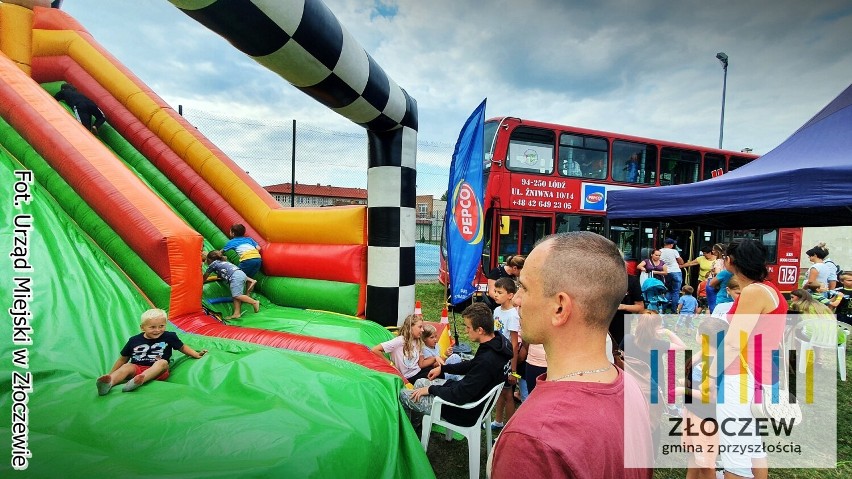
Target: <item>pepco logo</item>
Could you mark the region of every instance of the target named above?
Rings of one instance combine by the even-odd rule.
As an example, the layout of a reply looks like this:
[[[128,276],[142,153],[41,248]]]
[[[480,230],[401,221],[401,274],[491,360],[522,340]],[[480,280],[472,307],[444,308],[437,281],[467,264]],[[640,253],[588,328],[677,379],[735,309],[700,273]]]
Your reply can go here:
[[[480,242],[483,236],[482,213],[481,206],[472,187],[467,182],[461,181],[457,186],[454,192],[453,198],[454,206],[453,210],[455,223],[458,230],[463,239],[470,244],[474,244]]]
[[[586,198],[586,202],[590,204],[594,204],[598,203],[602,201],[604,197],[602,193],[598,192],[593,192],[595,193],[590,193]]]

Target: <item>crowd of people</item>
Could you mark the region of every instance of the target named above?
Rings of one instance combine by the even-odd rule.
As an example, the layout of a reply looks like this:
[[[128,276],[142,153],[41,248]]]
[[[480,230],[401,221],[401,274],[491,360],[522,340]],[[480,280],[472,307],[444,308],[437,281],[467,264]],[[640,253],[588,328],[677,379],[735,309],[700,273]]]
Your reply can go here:
[[[625,294],[622,284],[628,284],[625,264],[615,244],[598,235],[586,232],[551,236],[539,243],[527,257],[512,256],[493,273],[487,295],[495,306],[491,308],[484,302],[475,302],[461,313],[470,339],[480,345],[472,359],[450,365],[423,360],[426,345],[422,341],[423,318],[409,316],[400,329],[398,337],[374,347],[373,352],[382,357],[389,352],[393,363],[414,386],[400,391],[400,401],[410,413],[415,428],[424,414],[430,414],[433,397],[440,397],[456,404],[473,403],[499,384],[503,384],[490,427],[501,432],[494,448],[491,477],[510,477],[522,470],[536,477],[564,477],[569,470],[578,477],[651,477],[652,469],[647,466],[651,451],[649,414],[638,414],[625,425],[623,409],[627,403],[648,410],[637,382],[614,365],[607,354],[607,332]],[[482,412],[444,407],[443,417],[461,425],[472,425]],[[586,433],[591,430],[600,431],[597,440],[589,441]],[[457,381],[446,378],[447,373],[462,375]],[[591,266],[581,269],[565,266],[582,263]],[[526,390],[517,397],[512,393],[515,388]],[[625,470],[625,457],[634,467]],[[612,441],[613,437],[623,438],[626,433],[627,441]],[[408,343],[407,352],[395,353]],[[517,409],[517,399],[525,399]]]
[[[771,372],[773,345],[782,345],[790,313],[834,317],[852,326],[852,272],[834,273],[833,266],[826,268],[827,248],[823,245],[807,251],[812,265],[789,303],[768,277],[766,248],[758,241],[746,239],[702,248],[702,256],[684,263],[670,238],[637,267],[637,274],[629,276],[622,254],[612,241],[589,231],[550,235],[538,243],[527,257],[513,256],[493,272],[487,295],[495,306],[476,301],[461,312],[467,337],[478,346],[474,355],[464,360],[450,348],[440,352],[437,330],[418,314],[408,315],[394,338],[376,345],[371,351],[394,365],[411,385],[400,390],[399,398],[416,428],[424,414],[430,414],[435,396],[457,405],[474,402],[502,383],[490,428],[500,432],[489,460],[489,478],[515,477],[520,470],[530,477],[652,477],[660,418],[649,401],[647,389],[660,386],[637,377],[628,364],[656,357],[647,353],[688,349],[676,329],[702,336],[724,339],[689,360],[690,375],[675,390],[680,397],[707,395],[707,381],[719,382],[726,398],[748,397],[746,402],[725,401],[685,405],[678,413],[698,421],[709,418],[719,422],[752,418],[755,383],[771,389],[780,378]],[[167,379],[173,349],[199,360],[207,351],[196,351],[166,330],[166,312],[154,309],[141,315],[141,333],[129,339],[111,370],[97,379],[98,395],[107,395],[113,386],[123,382],[126,393],[150,381]],[[767,478],[769,462],[757,436],[701,433],[686,440],[691,444],[715,445],[720,454],[710,454],[705,447],[688,456],[688,477],[717,477],[717,463],[725,478]],[[241,302],[260,307],[250,295],[260,263],[259,245],[246,236],[243,225],[233,225],[225,250],[235,250],[241,265],[230,264],[219,250],[206,253],[207,275],[214,273],[229,284],[237,318]],[[675,273],[667,282],[680,293],[668,298],[669,311],[677,313],[674,328],[668,327],[661,311],[647,310],[640,283]],[[763,355],[743,381],[740,336],[761,337]],[[474,426],[483,409],[444,406],[442,417],[461,426]],[[708,301],[700,306],[693,287],[681,284],[680,269],[698,265],[701,279]],[[667,366],[659,353],[658,363],[645,365],[651,370],[663,371]],[[807,339],[808,329],[796,329],[802,339]],[[833,279],[841,285],[833,290],[827,282]],[[639,315],[634,327],[629,315]]]
[[[491,478],[511,477],[522,471],[536,477],[651,477],[660,416],[648,402],[646,387],[625,362],[627,351],[647,359],[649,351],[677,351],[689,348],[677,332],[691,335],[700,344],[703,337],[724,337],[718,356],[715,342],[688,361],[689,376],[678,385],[676,395],[698,398],[707,393],[706,370],[721,372],[721,378],[711,374],[710,381],[723,383],[725,397],[739,398],[742,386],[749,401],[689,404],[666,410],[698,421],[752,418],[755,382],[768,389],[775,386],[770,356],[755,362],[762,371],[750,370],[746,381],[742,383],[740,336],[761,337],[764,345],[781,345],[785,333],[791,330],[788,312],[833,317],[852,325],[852,272],[836,275],[840,287],[831,290],[826,282],[832,274],[824,264],[828,253],[823,244],[807,252],[814,265],[806,272],[802,289],[793,290],[790,303],[768,278],[767,249],[758,241],[749,239],[703,247],[699,257],[684,262],[671,238],[639,264],[635,275],[628,275],[622,255],[611,241],[587,231],[552,235],[539,242],[519,266],[500,265],[487,292],[495,308],[476,302],[462,313],[468,333],[490,360],[477,357],[452,367],[436,364],[420,366],[430,369],[420,381],[413,374],[414,389],[405,389],[399,394],[404,407],[419,414],[430,414],[432,395],[447,398],[457,404],[476,401],[497,384],[504,384],[490,427],[500,432],[488,464]],[[767,478],[769,462],[756,437],[714,434],[691,437],[686,443],[709,445],[687,456],[687,477]],[[662,278],[677,293],[668,295],[664,311],[649,310],[640,284],[650,278]],[[698,266],[699,289],[682,284],[682,269]],[[476,388],[466,374],[454,380],[441,380],[445,373],[467,373],[478,366]],[[519,407],[511,392],[525,382],[527,392]],[[647,368],[665,371],[665,355],[660,353],[656,366]],[[481,411],[462,413],[471,422]],[[374,350],[378,355],[389,350],[380,344]],[[805,340],[807,328],[796,331]],[[762,355],[770,354],[773,347],[764,347]],[[629,315],[639,316],[634,325]]]

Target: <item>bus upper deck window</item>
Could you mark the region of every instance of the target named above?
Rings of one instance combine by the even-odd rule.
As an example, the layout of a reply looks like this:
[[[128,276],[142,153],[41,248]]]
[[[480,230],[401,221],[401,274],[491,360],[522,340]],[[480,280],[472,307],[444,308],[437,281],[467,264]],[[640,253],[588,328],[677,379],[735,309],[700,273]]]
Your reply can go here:
[[[563,176],[602,179],[607,178],[607,171],[608,143],[606,139],[576,134],[562,133],[560,137],[559,156],[559,173]]]
[[[613,180],[636,184],[642,184],[651,185],[655,183],[657,175],[657,152],[656,147],[642,143],[617,140],[613,142],[612,161],[613,165],[612,172]]]
[[[518,127],[511,134],[507,158],[508,170],[544,174],[551,174],[554,168],[555,136],[552,131],[546,130]]]
[[[685,184],[697,182],[699,178],[700,153],[698,151],[688,150],[670,147],[663,147],[661,150],[661,170],[660,185],[667,185]]]

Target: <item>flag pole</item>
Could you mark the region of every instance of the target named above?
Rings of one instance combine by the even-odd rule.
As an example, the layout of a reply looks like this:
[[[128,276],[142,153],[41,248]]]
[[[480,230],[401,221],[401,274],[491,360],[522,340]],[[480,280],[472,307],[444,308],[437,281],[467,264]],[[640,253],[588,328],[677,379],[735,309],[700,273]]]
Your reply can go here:
[[[444,287],[444,307],[449,310],[452,310],[453,318],[452,323],[454,340],[455,342],[453,348],[454,353],[463,354],[469,354],[472,352],[472,348],[468,344],[460,342],[457,327],[455,310],[450,302],[450,297],[449,292],[450,286],[449,286],[451,275],[448,274],[448,279]]]

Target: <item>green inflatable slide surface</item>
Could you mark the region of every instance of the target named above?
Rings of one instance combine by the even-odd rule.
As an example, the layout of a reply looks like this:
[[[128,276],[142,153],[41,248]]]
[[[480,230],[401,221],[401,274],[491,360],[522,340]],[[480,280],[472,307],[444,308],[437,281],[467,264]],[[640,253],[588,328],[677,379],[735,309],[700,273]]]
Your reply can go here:
[[[170,379],[147,384],[132,393],[123,393],[120,385],[101,398],[94,387],[96,378],[110,370],[127,338],[139,332],[138,318],[150,305],[132,280],[80,229],[45,191],[35,175],[35,182],[28,186],[31,202],[14,207],[15,189],[4,187],[0,196],[3,227],[0,240],[6,260],[0,262],[0,294],[9,317],[0,347],[0,436],[5,445],[0,462],[0,477],[123,478],[356,477],[360,478],[435,477],[431,467],[397,399],[402,379],[337,359],[221,339],[185,334],[169,325],[191,348],[211,350],[199,361],[175,352]],[[0,151],[0,183],[14,186],[21,165],[5,146]]]

